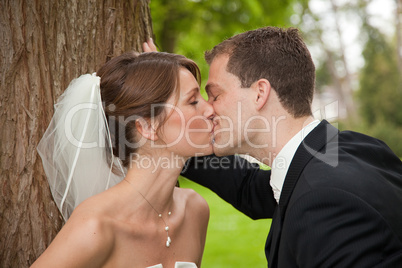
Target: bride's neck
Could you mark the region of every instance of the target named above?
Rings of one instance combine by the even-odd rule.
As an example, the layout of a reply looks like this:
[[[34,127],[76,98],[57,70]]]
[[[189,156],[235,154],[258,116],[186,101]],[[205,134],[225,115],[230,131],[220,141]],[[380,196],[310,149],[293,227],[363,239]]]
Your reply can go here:
[[[157,210],[161,210],[160,213],[171,209],[173,201],[173,192],[178,178],[186,160],[177,156],[178,155],[155,153],[152,155],[137,155],[132,161],[125,178],[126,181],[133,186],[133,190],[138,192],[146,198]]]

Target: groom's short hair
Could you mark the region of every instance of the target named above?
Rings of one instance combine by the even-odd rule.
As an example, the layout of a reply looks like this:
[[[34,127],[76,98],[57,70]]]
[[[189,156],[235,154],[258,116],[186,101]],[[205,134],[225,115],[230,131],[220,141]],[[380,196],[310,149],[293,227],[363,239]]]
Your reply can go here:
[[[245,32],[234,36],[224,41],[217,45],[211,50],[205,53],[205,58],[209,65],[217,57],[221,55],[229,55],[229,60],[227,66],[227,71],[237,76],[239,79],[243,88],[250,87],[253,83],[262,78],[267,79],[276,92],[283,107],[296,118],[312,114],[311,107],[314,92],[315,80],[315,67],[309,51],[296,28],[290,28],[286,29],[275,27],[265,27],[258,29]]]

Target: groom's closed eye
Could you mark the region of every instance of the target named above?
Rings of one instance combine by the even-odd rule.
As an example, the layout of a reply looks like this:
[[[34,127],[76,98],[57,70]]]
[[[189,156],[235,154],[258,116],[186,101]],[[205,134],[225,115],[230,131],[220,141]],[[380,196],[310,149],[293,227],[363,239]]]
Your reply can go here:
[[[216,99],[216,97],[211,94],[208,94],[208,100],[206,100],[210,103],[215,101]]]
[[[208,86],[207,84],[206,90],[205,88],[208,98],[208,102],[212,102],[216,101],[219,95],[216,91],[218,90],[212,89],[212,86]]]

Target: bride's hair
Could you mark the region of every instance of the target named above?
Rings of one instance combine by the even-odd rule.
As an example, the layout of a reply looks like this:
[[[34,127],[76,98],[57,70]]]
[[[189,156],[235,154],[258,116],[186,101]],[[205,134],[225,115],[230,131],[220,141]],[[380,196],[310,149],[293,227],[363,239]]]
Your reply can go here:
[[[109,127],[114,155],[120,158],[124,167],[128,167],[130,163],[130,155],[136,153],[139,145],[135,122],[139,118],[158,120],[158,131],[167,118],[167,115],[163,105],[173,94],[178,92],[180,87],[179,82],[179,72],[180,68],[184,68],[191,72],[200,85],[200,71],[195,62],[183,56],[174,54],[159,52],[142,53],[128,52],[112,59],[105,64],[98,70],[97,75],[101,77],[100,91],[106,117]]]

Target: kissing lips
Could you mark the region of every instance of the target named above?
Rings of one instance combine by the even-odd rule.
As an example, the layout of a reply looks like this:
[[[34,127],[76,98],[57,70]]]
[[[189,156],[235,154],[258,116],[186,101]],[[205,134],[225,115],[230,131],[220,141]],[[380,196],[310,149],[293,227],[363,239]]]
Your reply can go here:
[[[211,131],[212,137],[211,144],[213,145],[215,142],[215,129],[217,126],[217,125],[216,121],[212,121],[212,127]]]

